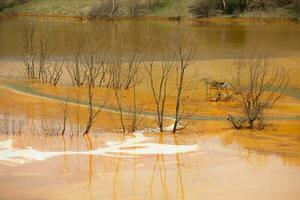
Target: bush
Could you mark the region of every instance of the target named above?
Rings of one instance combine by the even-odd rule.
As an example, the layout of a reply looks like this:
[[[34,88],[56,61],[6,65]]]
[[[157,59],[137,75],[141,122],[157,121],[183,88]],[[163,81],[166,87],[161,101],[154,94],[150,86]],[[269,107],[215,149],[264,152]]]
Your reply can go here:
[[[126,6],[131,17],[135,17],[144,15],[147,12],[148,6],[147,4],[143,3],[136,2],[135,4],[130,4],[132,3],[127,4]]]
[[[119,3],[116,3],[114,8],[113,9],[113,5],[112,1],[108,0],[106,0],[106,1],[96,6],[90,10],[89,15],[90,16],[96,18],[104,18],[111,19],[117,16],[118,15],[119,7]]]
[[[231,0],[227,1],[227,6],[225,12],[227,14],[232,14],[238,12],[242,12],[246,9],[247,5],[247,1],[245,0]]]
[[[189,8],[189,11],[194,15],[197,17],[209,17],[211,16],[213,12],[211,11],[215,10],[216,6],[215,2],[210,0],[199,0]]]
[[[17,5],[21,5],[26,3],[32,0],[0,0],[0,12],[7,8],[13,7]]]
[[[261,9],[265,10],[271,8],[281,7],[289,5],[293,3],[293,0],[251,0],[249,3],[249,8],[253,10],[257,9]]]

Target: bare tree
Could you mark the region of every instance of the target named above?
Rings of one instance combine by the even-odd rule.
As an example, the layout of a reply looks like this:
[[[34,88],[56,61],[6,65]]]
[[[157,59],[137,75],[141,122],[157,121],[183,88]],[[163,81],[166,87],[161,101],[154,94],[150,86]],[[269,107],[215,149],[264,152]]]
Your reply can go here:
[[[110,64],[110,58],[108,54],[104,54],[103,57],[104,55],[103,59],[104,63],[102,67],[101,66],[101,70],[98,82],[98,86],[101,87],[105,86],[105,82],[107,78],[108,74],[109,76]]]
[[[159,126],[160,132],[164,132],[164,125],[165,109],[166,101],[168,94],[168,84],[170,77],[174,70],[174,63],[163,51],[160,63],[160,68],[158,72],[154,72],[154,66],[155,64],[154,59],[149,60],[151,61],[144,62],[145,69],[148,76],[153,97],[155,102],[157,117],[157,125]],[[155,74],[159,76],[155,78]]]
[[[95,111],[94,112],[93,97],[93,92],[92,79],[91,74],[89,74],[88,81],[88,107],[89,111],[88,118],[85,130],[83,134],[83,136],[88,134],[94,123],[96,118],[100,113],[102,110],[104,106],[104,103],[100,104],[102,105],[97,106],[97,110]]]
[[[244,58],[239,60],[237,64],[233,73],[233,81],[234,87],[238,96],[239,103],[239,107],[243,110],[243,117],[247,123],[250,129],[254,129],[254,124],[257,120],[261,121],[265,110],[271,109],[274,105],[281,97],[283,93],[287,87],[289,82],[289,77],[287,73],[281,67],[281,69],[271,64],[267,58],[255,57],[253,58]],[[235,126],[233,117],[229,117],[229,119],[233,124]],[[259,128],[263,128],[261,123]],[[239,123],[244,121],[243,120],[239,120]]]
[[[138,53],[138,51],[139,50],[135,49],[131,52],[130,53],[129,60],[127,64],[127,65],[123,66],[125,67],[125,72],[124,89],[129,89],[129,87],[130,87],[135,84],[137,84],[133,82],[137,82],[137,75],[142,62],[142,58],[141,57]]]
[[[64,105],[63,116],[63,125],[61,133],[61,135],[64,135],[66,130],[67,123],[68,113],[68,104],[69,100],[68,97],[65,101]]]
[[[83,58],[83,53],[86,42],[85,38],[81,38],[77,45],[76,46],[73,52],[72,59],[72,61],[67,63],[67,70],[74,86],[80,87],[83,85],[87,78],[87,70],[86,68],[82,68]]]
[[[25,26],[22,35],[22,43],[24,52],[23,61],[26,68],[26,72],[28,80],[30,80],[39,81],[45,83],[46,81],[46,70],[48,66],[48,62],[51,56],[51,54],[49,48],[49,32],[47,27],[42,33],[38,34],[37,31],[35,24],[30,24]],[[38,44],[35,43],[35,41],[38,41]]]
[[[63,73],[63,68],[65,64],[65,60],[63,59],[55,61],[53,61],[45,71],[45,81],[48,83],[54,85],[52,86],[57,86],[57,85],[61,78]]]
[[[121,102],[122,94],[123,81],[122,76],[122,63],[121,63],[118,61],[113,65],[114,67],[113,75],[112,86],[114,91],[114,95],[116,100],[118,113],[119,114],[121,126],[123,133],[127,132],[126,131],[124,120],[124,115],[122,101]],[[119,60],[120,59],[115,59],[118,60]]]
[[[116,100],[117,110],[117,111],[119,115],[122,132],[125,133],[128,131],[131,132],[135,132],[138,125],[141,121],[142,120],[138,120],[138,116],[137,114],[142,111],[142,108],[138,106],[137,102],[138,98],[136,92],[136,87],[138,83],[138,78],[136,73],[133,78],[132,76],[132,81],[131,83],[132,85],[130,89],[131,91],[128,89],[124,91],[124,85],[123,87],[124,82],[122,79],[123,77],[121,76],[122,72],[121,70],[116,69],[114,73],[113,85],[114,95]],[[129,100],[125,99],[123,92],[127,92],[125,93],[130,94],[132,95],[128,95],[128,99]],[[125,122],[127,121],[130,123],[129,128]]]
[[[138,114],[143,112],[143,106],[138,103],[139,97],[138,99],[137,90],[137,86],[139,82],[139,77],[135,77],[137,78],[134,78],[133,83],[131,88],[132,90],[132,96],[130,97],[131,101],[130,102],[129,111],[131,114],[129,115],[130,125],[129,131],[131,132],[135,132],[140,124],[141,123],[143,122],[144,118],[145,117],[139,116],[138,115]]]
[[[187,117],[184,107],[186,97],[184,95],[185,90],[187,86],[186,83],[187,82],[186,71],[187,71],[189,66],[191,65],[196,54],[196,50],[192,43],[183,35],[182,35],[176,46],[176,50],[175,55],[179,60],[177,63],[175,72],[176,74],[176,101],[175,114],[175,118],[173,130],[174,134],[177,130],[179,122],[184,118]]]
[[[47,83],[51,84],[55,86],[57,85],[62,75],[63,71],[63,67],[65,62],[64,59],[54,59],[53,52],[50,48],[50,36],[49,31],[47,26],[44,31],[37,32],[36,24],[25,25],[22,39],[23,49],[24,50],[23,61],[26,69],[27,79],[30,80],[37,81],[43,83]]]
[[[225,0],[222,0],[224,11],[227,12],[227,4]]]
[[[36,52],[35,47],[34,40],[36,33],[36,29],[34,24],[30,24],[30,25],[25,26],[22,35],[22,44],[24,52],[23,61],[26,68],[26,72],[28,80],[33,80],[35,77],[35,68]]]
[[[90,52],[85,58],[85,63],[84,65],[86,69],[84,70],[86,71],[88,76],[90,79],[91,86],[94,88],[96,85],[98,79],[101,74],[102,73],[106,71],[102,69],[105,67],[105,57],[100,56],[95,53],[97,52]],[[102,75],[101,79],[103,77]]]
[[[39,52],[38,59],[39,57],[38,70],[38,75],[37,79],[43,83],[45,83],[47,82],[47,78],[46,69],[50,67],[48,64],[48,62],[51,56],[50,54],[49,43],[49,36],[48,29],[45,29],[47,30],[42,33],[41,32],[41,36],[39,40]]]

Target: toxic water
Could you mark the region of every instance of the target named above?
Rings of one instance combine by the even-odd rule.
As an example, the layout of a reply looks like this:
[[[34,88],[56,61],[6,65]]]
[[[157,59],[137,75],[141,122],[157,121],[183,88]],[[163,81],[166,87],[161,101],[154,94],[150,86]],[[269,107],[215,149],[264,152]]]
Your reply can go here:
[[[97,199],[144,200],[176,199],[197,200],[201,199],[224,200],[256,199],[261,200],[298,200],[300,195],[300,160],[299,139],[297,130],[286,130],[284,134],[274,138],[268,137],[271,133],[257,134],[253,137],[237,133],[219,133],[213,136],[209,132],[202,135],[191,133],[181,135],[161,134],[139,134],[123,136],[118,134],[104,133],[87,137],[77,137],[43,136],[28,134],[9,136],[1,134],[0,139],[0,200],[26,199]],[[19,58],[22,54],[22,34],[25,26],[32,23],[36,26],[38,35],[47,29],[51,34],[51,49],[59,56],[69,55],[83,36],[89,33],[102,47],[119,44],[125,40],[128,47],[135,47],[143,51],[150,51],[154,54],[169,42],[165,38],[172,38],[183,29],[188,34],[198,48],[198,57],[202,59],[234,58],[246,52],[267,53],[274,57],[300,57],[300,45],[299,41],[300,29],[299,24],[210,24],[190,23],[180,24],[168,21],[118,21],[114,22],[96,21],[88,22],[84,21],[52,20],[26,18],[18,19],[0,20],[0,59],[7,60]]]
[[[261,152],[244,148],[241,141],[235,141],[228,143],[227,139],[217,136],[196,136],[161,134],[144,135],[140,133],[128,136],[106,133],[100,136],[76,137],[71,138],[67,137],[24,136],[2,136],[0,144],[0,189],[1,199],[152,199],[240,199],[287,199],[296,200],[299,196],[300,172],[298,163],[299,156],[284,155]]]
[[[86,37],[94,41],[99,44],[99,51],[104,50],[107,46],[116,45],[120,50],[124,42],[127,47],[136,48],[140,51],[148,51],[155,53],[168,43],[177,41],[176,36],[181,30],[191,39],[198,50],[198,57],[206,59],[215,58],[234,58],[248,52],[262,53],[274,56],[300,56],[300,43],[298,42],[300,33],[300,25],[295,23],[247,24],[207,24],[192,22],[180,24],[175,21],[145,20],[123,20],[111,22],[98,20],[92,21],[60,20],[62,19],[29,18],[15,19],[0,19],[0,56],[5,58],[19,56],[22,54],[24,31],[26,26],[33,24],[36,30],[36,37],[46,32],[50,35],[49,40],[52,51],[59,56],[70,54],[82,39]]]

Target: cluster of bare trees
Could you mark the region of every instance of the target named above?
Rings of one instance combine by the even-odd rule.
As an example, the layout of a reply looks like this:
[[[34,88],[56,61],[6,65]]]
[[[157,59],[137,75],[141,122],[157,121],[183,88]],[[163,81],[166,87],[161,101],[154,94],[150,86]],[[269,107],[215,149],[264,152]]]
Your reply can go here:
[[[242,112],[242,116],[236,117],[230,115],[228,119],[232,123],[235,128],[239,129],[243,128],[246,122],[248,128],[252,129],[256,127],[260,129],[264,128],[263,120],[263,116],[265,111],[272,108],[275,104],[281,97],[288,85],[289,81],[289,76],[287,72],[283,68],[279,68],[271,64],[269,59],[262,57],[254,56],[256,57],[248,57],[238,60],[233,72],[233,83],[238,99],[238,105]]]
[[[130,48],[125,45],[119,45],[121,49],[107,48],[103,50],[98,47],[102,44],[92,39],[94,37],[84,37],[78,41],[71,55],[63,59],[56,58],[53,62],[53,57],[49,49],[48,31],[37,36],[35,27],[33,25],[26,28],[23,39],[24,55],[24,64],[27,74],[27,79],[44,83],[49,83],[56,86],[61,79],[63,72],[66,72],[74,87],[80,87],[87,88],[87,102],[89,113],[85,130],[83,136],[89,133],[96,118],[102,110],[104,106],[104,98],[100,105],[95,106],[94,90],[98,88],[113,90],[114,103],[115,109],[119,116],[120,125],[122,132],[134,132],[141,121],[141,114],[143,109],[138,100],[139,96],[137,92],[139,83],[143,80],[142,74],[148,77],[157,115],[156,120],[159,128],[161,132],[165,131],[166,109],[167,99],[173,91],[175,98],[175,106],[171,113],[175,113],[173,130],[174,134],[180,127],[179,122],[187,119],[190,114],[187,114],[189,109],[184,109],[188,102],[188,98],[185,94],[185,90],[189,87],[187,84],[187,73],[188,67],[192,64],[196,51],[187,37],[183,37],[179,40],[170,42],[173,43],[161,51],[159,59],[155,54],[148,55],[144,54],[135,48]],[[171,85],[176,85],[175,90],[170,89]],[[62,134],[64,134],[66,128],[63,128]]]
[[[54,52],[50,50],[50,34],[48,29],[44,30],[40,34],[34,24],[29,24],[24,27],[24,31],[22,34],[22,44],[24,52],[23,56],[23,60],[25,67],[25,69],[28,80],[38,82],[44,83],[48,83],[56,86],[60,80],[63,71],[63,67],[65,63],[65,60],[60,58],[58,59],[54,57]]]
[[[155,103],[157,118],[157,124],[161,132],[165,131],[164,119],[165,121],[167,99],[171,94],[170,86],[177,86],[173,90],[175,98],[175,108],[170,112],[175,113],[174,119],[174,123],[172,128],[172,132],[175,133],[178,129],[182,129],[183,127],[178,124],[185,120],[187,120],[195,113],[197,106],[195,105],[187,109],[185,107],[189,104],[191,105],[189,101],[191,97],[187,92],[188,90],[193,89],[191,85],[192,81],[187,79],[189,78],[187,72],[194,60],[196,55],[196,49],[187,36],[181,33],[179,37],[176,41],[173,41],[172,45],[162,50],[160,58],[158,62],[154,62],[152,59],[144,64],[146,73],[148,77],[153,98]],[[156,65],[159,65],[158,69]]]
[[[87,135],[91,130],[95,121],[105,106],[105,96],[96,99],[95,91],[100,88],[111,91],[112,96],[111,103],[119,117],[118,122],[123,133],[130,132],[135,132],[142,119],[143,113],[143,106],[140,102],[139,85],[146,78],[154,104],[156,123],[161,133],[166,131],[166,119],[173,119],[172,133],[174,133],[186,126],[188,119],[197,111],[197,105],[193,105],[190,91],[192,87],[188,71],[196,56],[196,50],[186,34],[180,33],[177,39],[171,42],[156,55],[143,53],[136,49],[120,44],[117,49],[113,48],[99,49],[100,43],[88,37],[83,37],[74,48],[71,56],[62,59],[54,57],[49,48],[49,34],[47,30],[41,34],[37,34],[34,24],[26,27],[23,37],[24,57],[24,64],[28,80],[51,84],[56,86],[61,79],[63,72],[66,72],[74,87],[87,88],[87,98],[88,118],[82,135]],[[238,104],[242,114],[241,116],[229,116],[228,120],[238,129],[244,128],[245,124],[252,129],[256,127],[260,129],[264,128],[263,119],[264,112],[272,107],[280,98],[288,85],[289,79],[285,72],[281,69],[271,65],[268,59],[256,56],[239,59],[232,74],[232,81],[230,85],[233,89],[238,100]],[[66,131],[68,108],[67,101],[64,106],[63,120],[61,131],[62,136]],[[171,100],[176,103],[170,105]]]

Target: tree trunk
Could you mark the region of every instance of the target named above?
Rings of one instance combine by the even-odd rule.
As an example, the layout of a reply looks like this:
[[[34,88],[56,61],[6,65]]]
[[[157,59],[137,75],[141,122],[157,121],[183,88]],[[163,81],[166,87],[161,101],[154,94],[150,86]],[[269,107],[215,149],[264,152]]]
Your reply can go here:
[[[223,5],[225,13],[227,12],[227,7],[226,2],[227,1],[223,0]]]

